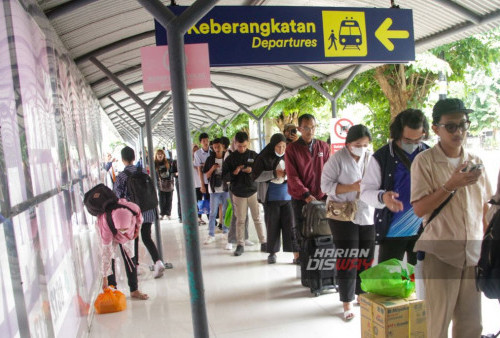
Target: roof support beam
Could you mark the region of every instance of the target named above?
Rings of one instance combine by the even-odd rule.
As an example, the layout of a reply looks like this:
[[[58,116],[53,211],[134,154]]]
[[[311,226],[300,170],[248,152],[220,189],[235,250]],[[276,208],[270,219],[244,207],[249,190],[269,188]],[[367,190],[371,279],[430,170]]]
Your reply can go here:
[[[217,85],[213,82],[211,82],[212,86],[218,90],[221,93],[228,98],[228,99],[239,107],[255,120],[258,120],[258,117],[255,115],[247,108],[242,104],[235,99],[230,95],[223,89]]]
[[[143,127],[143,124],[142,124],[137,120],[122,106],[112,97],[110,95],[108,98],[124,113],[135,123],[141,128]]]
[[[95,57],[100,55],[128,45],[135,42],[140,41],[147,38],[154,37],[155,35],[155,29],[150,31],[144,32],[115,42],[105,46],[99,48],[78,57],[74,59],[74,60],[77,65],[88,60],[92,57]]]
[[[130,73],[136,72],[137,70],[141,70],[141,65],[139,64],[140,65],[135,65],[122,70],[116,72],[115,75],[118,76],[126,75]],[[91,87],[93,87],[109,81],[109,78],[105,77],[98,79],[91,83],[90,84]]]
[[[111,80],[122,90],[126,93],[139,105],[144,109],[148,109],[148,105],[137,96],[139,95],[136,94],[116,76],[107,68],[99,61],[94,57],[90,57],[89,60],[95,65]]]
[[[190,101],[191,105],[194,107],[204,115],[206,116],[217,125],[222,128],[224,127],[219,123],[206,112],[200,108],[194,103]]]
[[[331,100],[332,108],[332,118],[335,118],[337,115],[337,101],[340,96],[352,81],[359,71],[361,67],[361,65],[357,65],[353,70],[347,79],[343,82],[341,86],[337,91],[334,96],[334,100],[332,102]]]
[[[169,115],[167,114],[171,111],[170,106],[170,104],[171,98],[170,98],[164,102],[156,111],[151,117],[152,121],[152,128],[155,128],[158,123],[162,120],[164,116]]]
[[[333,96],[329,93],[322,87],[301,70],[298,66],[294,65],[289,65],[289,66],[293,71],[304,79],[313,87],[319,92],[326,98],[331,101],[335,100]]]

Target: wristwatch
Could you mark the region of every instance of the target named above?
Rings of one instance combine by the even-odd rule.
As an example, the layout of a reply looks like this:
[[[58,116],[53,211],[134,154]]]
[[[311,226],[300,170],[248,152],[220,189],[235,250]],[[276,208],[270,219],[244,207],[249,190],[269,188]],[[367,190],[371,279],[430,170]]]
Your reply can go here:
[[[383,200],[383,194],[387,191],[380,191],[378,194],[378,201],[383,204],[385,205],[384,201]]]

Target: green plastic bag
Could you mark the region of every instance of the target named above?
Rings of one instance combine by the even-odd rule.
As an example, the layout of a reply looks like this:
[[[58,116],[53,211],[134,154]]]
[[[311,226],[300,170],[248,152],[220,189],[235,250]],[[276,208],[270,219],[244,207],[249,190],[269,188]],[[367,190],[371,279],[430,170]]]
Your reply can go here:
[[[227,207],[224,219],[224,225],[229,228],[231,226],[231,222],[233,214],[233,209],[232,204],[230,199],[228,199],[227,203]]]
[[[360,273],[361,283],[361,287],[363,291],[381,295],[402,298],[407,298],[415,291],[414,272],[414,267],[410,264],[406,264],[408,268],[405,268],[403,263],[396,259],[389,259]]]

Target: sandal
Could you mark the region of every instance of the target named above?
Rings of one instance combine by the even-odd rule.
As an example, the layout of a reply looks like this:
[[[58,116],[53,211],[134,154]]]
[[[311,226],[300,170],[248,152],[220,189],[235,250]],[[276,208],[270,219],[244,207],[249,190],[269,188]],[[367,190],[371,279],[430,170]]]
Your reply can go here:
[[[353,319],[355,316],[352,310],[348,310],[344,311],[344,319],[345,321],[349,321]]]
[[[138,290],[135,291],[130,293],[131,298],[134,298],[140,300],[145,300],[149,299],[149,296],[147,294],[143,293]]]

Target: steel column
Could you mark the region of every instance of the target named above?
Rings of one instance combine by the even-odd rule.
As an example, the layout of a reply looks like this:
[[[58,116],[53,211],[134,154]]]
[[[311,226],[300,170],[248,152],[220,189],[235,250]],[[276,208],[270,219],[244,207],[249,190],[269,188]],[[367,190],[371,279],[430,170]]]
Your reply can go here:
[[[170,74],[172,89],[171,95],[173,104],[173,114],[176,131],[175,135],[178,152],[178,162],[180,185],[182,191],[181,200],[183,227],[186,244],[186,249],[188,276],[191,300],[191,307],[194,335],[196,337],[209,337],[207,316],[205,304],[198,227],[196,201],[192,168],[190,131],[189,130],[189,114],[187,92],[187,84],[185,70],[184,35],[189,27],[200,19],[215,5],[217,1],[205,0],[198,0],[178,18],[158,0],[137,0],[147,10],[166,28],[170,63]]]

